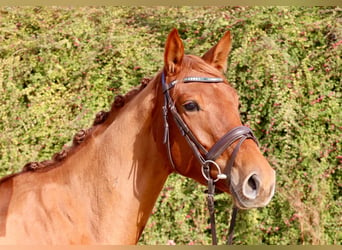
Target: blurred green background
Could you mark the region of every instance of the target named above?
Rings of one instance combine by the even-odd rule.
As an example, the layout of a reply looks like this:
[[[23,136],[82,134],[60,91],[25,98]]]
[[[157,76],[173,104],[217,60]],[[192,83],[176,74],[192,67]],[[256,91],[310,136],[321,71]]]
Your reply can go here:
[[[240,94],[242,123],[250,125],[259,139],[262,150],[277,172],[277,187],[275,197],[266,208],[239,212],[235,234],[235,244],[342,244],[341,167],[342,163],[341,140],[342,121],[341,102],[342,8],[335,7],[190,7],[81,7],[77,8],[57,7],[0,7],[0,177],[18,171],[29,161],[49,159],[65,145],[70,143],[72,137],[79,129],[89,127],[96,113],[101,110],[108,110],[115,94],[124,94],[132,87],[138,85],[143,77],[153,77],[162,66],[164,44],[168,33],[174,27],[178,28],[187,53],[201,55],[218,41],[227,29],[233,33],[233,47],[228,63],[227,78]],[[204,187],[179,175],[171,175],[157,202],[139,244],[211,244],[209,218],[205,202]],[[232,201],[229,196],[221,194],[216,196],[216,215],[219,241],[223,244],[227,233]]]

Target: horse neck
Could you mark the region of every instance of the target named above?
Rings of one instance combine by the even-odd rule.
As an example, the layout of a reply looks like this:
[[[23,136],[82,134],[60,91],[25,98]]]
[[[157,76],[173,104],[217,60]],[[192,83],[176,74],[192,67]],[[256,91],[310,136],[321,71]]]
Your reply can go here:
[[[77,158],[79,167],[86,163],[87,168],[83,168],[83,176],[77,173],[84,183],[93,183],[91,192],[95,192],[96,200],[92,201],[100,213],[98,216],[101,230],[99,234],[102,241],[109,241],[113,243],[136,243],[150,215],[156,200],[167,178],[169,171],[164,158],[158,150],[153,133],[154,111],[159,113],[155,106],[158,94],[153,83],[149,83],[144,90],[122,108],[108,127],[92,138],[91,153],[85,149],[81,149]]]

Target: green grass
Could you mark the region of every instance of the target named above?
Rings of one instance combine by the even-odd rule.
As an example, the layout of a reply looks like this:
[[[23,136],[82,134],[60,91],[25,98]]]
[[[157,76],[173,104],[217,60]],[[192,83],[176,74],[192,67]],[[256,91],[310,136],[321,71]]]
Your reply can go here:
[[[251,126],[259,139],[262,150],[277,172],[277,186],[275,198],[266,208],[243,211],[238,215],[235,244],[342,244],[342,227],[341,168],[342,164],[341,135],[342,126],[341,99],[342,12],[338,7],[183,7],[179,8],[159,7],[148,8],[138,7],[94,7],[74,8],[46,7],[0,7],[0,17],[0,176],[18,171],[28,161],[48,159],[70,141],[74,133],[83,127],[89,127],[96,112],[108,109],[115,95],[126,92],[143,78],[152,76],[162,67],[163,49],[166,36],[173,27],[178,28],[187,52],[200,55],[217,42],[228,28],[233,32],[233,47],[228,63],[227,78],[239,92],[242,122]],[[167,181],[139,244],[166,244],[170,241],[180,244],[210,244],[209,216],[205,206],[204,188],[193,181],[173,174]],[[222,194],[216,197],[217,209],[216,217],[220,244],[227,233],[231,202],[230,197]]]

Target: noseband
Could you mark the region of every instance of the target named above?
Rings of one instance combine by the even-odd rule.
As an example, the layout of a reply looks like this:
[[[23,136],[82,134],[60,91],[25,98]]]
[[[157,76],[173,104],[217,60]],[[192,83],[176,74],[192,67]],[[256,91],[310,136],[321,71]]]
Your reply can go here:
[[[230,182],[230,190],[232,191],[231,180],[231,171],[236,157],[240,147],[246,139],[252,139],[258,144],[257,140],[250,128],[243,126],[236,127],[229,131],[224,135],[207,151],[205,147],[198,141],[186,124],[176,109],[173,99],[171,98],[169,90],[176,86],[179,81],[175,80],[168,84],[166,84],[166,78],[163,70],[162,77],[162,86],[164,97],[163,113],[164,121],[164,143],[167,147],[168,156],[173,169],[178,172],[173,160],[171,149],[170,140],[168,118],[168,112],[170,112],[177,126],[189,145],[201,165],[202,176],[207,180],[208,184],[207,199],[211,222],[212,242],[213,245],[217,245],[217,241],[215,225],[214,208],[214,201],[215,185],[214,183],[222,179],[228,179]],[[236,141],[238,141],[231,155],[224,173],[221,172],[221,169],[215,161],[227,148]],[[223,78],[203,77],[187,77],[182,80],[183,83],[198,82],[212,84],[224,82]],[[232,244],[233,230],[237,214],[238,208],[234,206],[231,219],[227,244]],[[214,180],[210,174],[210,167],[211,165],[215,167],[218,172],[217,176]]]

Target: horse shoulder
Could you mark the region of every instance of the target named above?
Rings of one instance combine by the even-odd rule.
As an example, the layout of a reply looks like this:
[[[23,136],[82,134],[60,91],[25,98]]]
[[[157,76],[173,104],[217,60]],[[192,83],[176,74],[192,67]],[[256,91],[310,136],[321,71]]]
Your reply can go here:
[[[70,244],[78,242],[89,243],[93,241],[93,234],[87,222],[87,203],[82,199],[83,195],[76,192],[76,190],[71,191],[70,186],[67,180],[62,178],[63,174],[58,173],[58,169],[43,173],[38,173],[30,172],[19,175],[2,183],[1,188],[0,202],[1,206],[0,211],[0,237],[7,235],[14,235],[31,243],[30,239],[40,240],[38,242],[55,243],[63,243]],[[55,230],[63,229],[64,234],[55,234]]]

